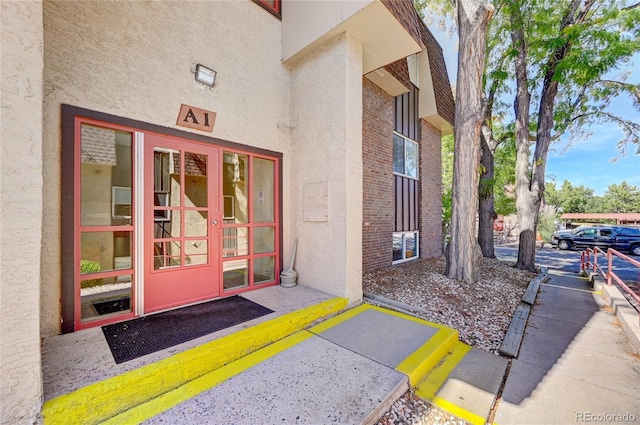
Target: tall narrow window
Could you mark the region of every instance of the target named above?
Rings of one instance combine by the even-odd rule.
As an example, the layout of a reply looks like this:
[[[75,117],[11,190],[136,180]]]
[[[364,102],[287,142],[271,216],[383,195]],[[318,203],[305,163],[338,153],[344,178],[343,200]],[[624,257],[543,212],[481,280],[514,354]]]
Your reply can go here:
[[[79,236],[80,245],[76,259],[76,265],[80,283],[80,322],[83,323],[132,312],[132,229],[132,133],[82,123],[80,128],[79,152],[81,165],[79,187],[80,197],[78,206],[80,211]]]
[[[392,138],[394,185],[394,228],[392,246],[392,258],[394,263],[410,260],[418,257],[419,237],[419,145],[417,140],[419,133],[419,125],[417,101],[417,87],[413,86],[409,92],[394,98],[394,130]]]
[[[251,155],[232,152],[223,152],[223,196],[224,200],[223,231],[223,290],[229,291],[276,281],[277,249],[276,197],[276,162],[271,159],[262,158]]]

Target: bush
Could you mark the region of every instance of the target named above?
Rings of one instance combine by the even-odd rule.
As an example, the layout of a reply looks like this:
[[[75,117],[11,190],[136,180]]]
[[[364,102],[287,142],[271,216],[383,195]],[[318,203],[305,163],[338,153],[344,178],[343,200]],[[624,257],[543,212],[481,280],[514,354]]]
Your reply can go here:
[[[556,230],[555,222],[557,213],[555,207],[546,205],[542,208],[540,212],[537,229],[542,238],[544,242],[549,243],[552,235]]]

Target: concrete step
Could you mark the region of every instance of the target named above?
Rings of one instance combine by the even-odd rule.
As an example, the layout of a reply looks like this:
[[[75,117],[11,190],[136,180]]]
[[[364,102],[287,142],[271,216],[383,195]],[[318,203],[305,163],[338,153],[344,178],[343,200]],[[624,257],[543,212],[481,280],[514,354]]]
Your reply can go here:
[[[456,330],[387,309],[365,304],[344,312],[237,361],[201,379],[203,387],[211,386],[185,401],[167,409],[164,402],[153,400],[106,423],[138,423],[145,418],[145,424],[228,423],[238,424],[319,423],[372,424],[410,387],[410,378],[414,384],[446,355],[457,340],[458,334]],[[134,416],[134,411],[158,411],[155,416],[144,415]]]
[[[504,377],[508,363],[507,359],[469,346],[461,342],[457,342],[434,368],[421,379],[415,387],[415,393],[427,402],[475,425],[484,425],[489,418]]]
[[[98,424],[152,400],[161,399],[165,395],[194,381],[207,376],[224,366],[309,327],[315,323],[339,313],[347,307],[348,300],[341,298],[334,298],[287,314],[174,355],[162,360],[89,385],[46,401],[43,406],[42,413],[45,425],[52,424]],[[282,344],[293,343],[289,341]]]
[[[347,299],[335,298],[293,312],[181,352],[164,359],[86,386],[44,402],[43,415],[45,424],[224,423],[232,422],[237,424],[280,423],[283,418],[299,419],[308,423],[322,422],[331,418],[339,423],[373,423],[410,387],[417,386],[418,395],[466,420],[477,418],[468,412],[485,411],[469,407],[455,400],[443,406],[442,400],[449,400],[440,393],[450,377],[459,374],[467,359],[486,363],[487,359],[459,342],[457,330],[388,309],[366,304],[347,310]],[[484,389],[490,379],[480,374],[478,380],[469,384]],[[493,363],[495,356],[485,353]]]

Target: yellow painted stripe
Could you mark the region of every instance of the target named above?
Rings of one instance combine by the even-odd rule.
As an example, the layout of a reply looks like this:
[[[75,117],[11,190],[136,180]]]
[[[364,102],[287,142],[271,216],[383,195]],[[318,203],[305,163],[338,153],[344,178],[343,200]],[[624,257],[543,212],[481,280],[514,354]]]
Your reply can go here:
[[[430,403],[437,407],[474,425],[485,425],[487,419],[464,409],[446,400],[437,397],[429,401]]]
[[[443,325],[433,322],[428,321],[420,318],[403,313],[388,309],[373,305],[367,304],[363,305],[368,309],[376,310],[398,317],[411,321],[425,325],[438,328],[439,329],[445,328],[450,329]]]
[[[435,399],[437,392],[442,386],[455,368],[471,349],[470,346],[460,342],[458,342],[449,356],[422,381],[418,385],[416,389],[416,394],[428,401]]]
[[[113,425],[141,423],[211,388],[281,352],[313,336],[309,331],[301,331],[244,357],[190,382],[143,404],[135,407],[102,423],[102,425]]]
[[[99,423],[136,406],[144,403],[261,348],[307,327],[319,319],[339,312],[347,306],[348,300],[344,298],[334,298],[309,307],[295,311],[177,354],[157,362],[90,385],[70,393],[45,402],[42,411],[45,425],[54,424],[70,425],[75,424],[89,425]]]
[[[430,371],[435,367],[438,363],[452,348],[458,341],[458,332],[454,329],[443,327],[425,343],[397,366],[396,370],[408,376],[411,385],[414,386]]]
[[[374,310],[404,319],[440,329],[451,329],[442,325],[392,310],[369,304],[361,304],[361,305],[344,312],[309,329],[312,332],[318,334],[325,331],[350,319],[367,310]]]
[[[437,392],[443,385],[451,373],[472,348],[472,347],[458,341],[450,355],[423,380],[416,388],[416,394],[420,397],[426,400],[435,406],[444,410],[474,425],[485,425],[486,419],[474,413],[462,408],[454,403],[443,398],[436,396]]]
[[[366,310],[366,305],[363,304],[354,308],[353,308],[331,318],[326,320],[321,323],[310,328],[309,331],[313,333],[318,334],[327,330],[339,324],[344,322],[349,319],[356,316],[362,312]]]

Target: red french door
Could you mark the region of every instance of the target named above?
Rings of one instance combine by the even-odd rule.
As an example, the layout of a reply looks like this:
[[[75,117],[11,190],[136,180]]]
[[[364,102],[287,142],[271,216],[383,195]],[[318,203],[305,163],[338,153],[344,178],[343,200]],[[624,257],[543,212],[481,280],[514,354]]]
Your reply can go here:
[[[212,298],[220,295],[220,246],[222,214],[220,210],[219,151],[216,147],[148,133],[145,135],[144,160],[144,312],[147,313]]]

